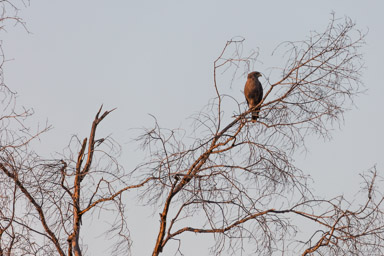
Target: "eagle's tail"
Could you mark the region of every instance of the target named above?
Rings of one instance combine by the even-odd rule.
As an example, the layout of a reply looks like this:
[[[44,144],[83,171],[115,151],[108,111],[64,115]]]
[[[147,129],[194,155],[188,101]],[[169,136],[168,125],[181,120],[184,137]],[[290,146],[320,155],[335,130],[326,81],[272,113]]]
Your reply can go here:
[[[251,118],[252,122],[256,122],[259,117],[259,114],[260,108],[256,108],[256,110],[252,112],[252,120]]]

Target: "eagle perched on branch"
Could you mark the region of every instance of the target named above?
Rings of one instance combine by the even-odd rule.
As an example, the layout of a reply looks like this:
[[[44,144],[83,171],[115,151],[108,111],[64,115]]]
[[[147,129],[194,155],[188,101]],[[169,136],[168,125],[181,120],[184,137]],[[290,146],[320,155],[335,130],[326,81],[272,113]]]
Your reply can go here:
[[[244,89],[244,94],[248,105],[250,109],[252,109],[258,105],[261,101],[263,97],[263,89],[258,77],[262,76],[260,72],[251,72],[250,74],[249,72],[247,79]],[[252,122],[256,122],[256,121],[259,116],[260,106],[256,107],[253,112],[252,110]]]

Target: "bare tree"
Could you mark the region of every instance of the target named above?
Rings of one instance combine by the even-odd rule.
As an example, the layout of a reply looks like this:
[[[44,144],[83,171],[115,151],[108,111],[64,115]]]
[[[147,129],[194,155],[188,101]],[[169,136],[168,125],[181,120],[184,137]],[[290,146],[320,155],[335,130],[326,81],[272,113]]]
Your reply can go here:
[[[382,255],[384,250],[383,196],[376,187],[377,173],[373,170],[363,176],[366,183],[363,191],[366,195],[362,205],[352,205],[342,197],[326,200],[313,195],[308,185],[308,176],[294,165],[291,158],[296,149],[305,148],[305,139],[311,135],[330,136],[330,127],[343,120],[343,114],[360,91],[361,82],[362,56],[359,49],[364,45],[364,36],[350,19],[337,20],[333,17],[323,33],[313,32],[307,40],[296,42],[286,42],[280,45],[276,51],[282,50],[286,61],[284,66],[271,69],[269,74],[265,74],[267,83],[264,87],[265,94],[261,103],[257,107],[261,107],[260,118],[256,124],[250,122],[249,115],[253,109],[243,111],[245,105],[220,92],[222,87],[217,81],[217,74],[222,69],[235,68],[235,72],[243,68],[248,72],[254,58],[241,56],[242,40],[228,41],[221,54],[214,63],[214,83],[216,98],[194,118],[193,134],[186,136],[184,131],[161,128],[156,119],[154,128],[146,130],[139,139],[149,156],[147,163],[141,166],[141,173],[147,172],[143,177],[152,179],[143,192],[143,202],[160,209],[160,225],[153,255],[159,255],[171,240],[179,243],[177,254],[183,255],[181,251],[182,235],[188,232],[199,234],[213,234],[216,242],[211,251],[215,256],[226,252],[237,255],[251,244],[255,255],[285,254],[320,255],[369,255]],[[306,242],[296,241],[295,236],[300,229],[292,223],[302,218],[313,223],[315,229]],[[233,117],[228,116],[227,105],[234,102],[239,106]]]
[[[117,145],[110,137],[96,139],[96,131],[99,124],[112,110],[102,113],[100,108],[93,121],[89,137],[81,141],[74,136],[70,144],[62,155],[62,159],[44,159],[34,152],[30,151],[28,141],[20,145],[16,145],[17,139],[13,138],[12,145],[1,148],[0,164],[1,202],[4,210],[0,210],[1,223],[0,238],[0,255],[82,255],[85,249],[80,242],[80,233],[82,220],[85,216],[102,211],[115,211],[115,221],[108,232],[116,233],[120,238],[113,249],[112,254],[118,255],[129,250],[131,243],[124,215],[124,205],[121,200],[121,196],[124,191],[142,186],[148,179],[139,184],[129,186],[124,182],[129,179],[117,162],[113,154],[119,152]]]

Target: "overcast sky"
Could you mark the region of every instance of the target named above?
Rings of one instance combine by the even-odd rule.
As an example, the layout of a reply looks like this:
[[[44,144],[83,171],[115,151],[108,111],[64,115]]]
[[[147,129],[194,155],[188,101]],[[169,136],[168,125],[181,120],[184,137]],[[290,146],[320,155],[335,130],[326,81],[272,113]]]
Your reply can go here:
[[[223,48],[227,40],[237,36],[245,37],[244,53],[257,49],[260,55],[254,69],[262,72],[281,63],[271,63],[271,52],[280,42],[306,39],[311,30],[323,30],[327,25],[333,11],[339,19],[347,16],[356,22],[358,28],[369,31],[364,49],[366,68],[362,79],[367,92],[355,100],[356,107],[346,114],[344,123],[340,129],[336,126],[331,142],[312,138],[308,144],[309,152],[297,158],[297,164],[314,179],[316,194],[327,196],[342,194],[351,199],[358,190],[360,180],[358,174],[376,165],[384,175],[384,116],[383,105],[384,85],[382,81],[384,66],[384,1],[333,0],[313,1],[306,0],[250,1],[209,0],[205,1],[111,1],[101,0],[63,1],[53,0],[45,1],[31,0],[30,5],[20,10],[19,15],[26,21],[29,34],[20,26],[7,28],[7,32],[1,32],[6,57],[9,61],[5,65],[5,83],[19,94],[18,103],[35,109],[34,121],[43,123],[47,120],[55,128],[41,137],[40,150],[45,154],[63,149],[72,134],[87,136],[92,119],[102,103],[106,109],[117,108],[104,123],[100,133],[113,135],[123,146],[125,152],[135,151],[130,145],[130,128],[150,126],[153,121],[148,114],[153,114],[162,125],[170,128],[182,126],[190,115],[201,109],[214,94],[213,85],[213,63]],[[155,240],[154,234],[158,229],[158,220],[148,214],[150,220],[143,229],[132,224],[133,255],[148,255],[152,250]],[[242,91],[246,78],[238,76],[226,91],[239,101],[243,101]],[[125,153],[123,161],[128,169],[136,164],[135,159],[129,159],[130,154]],[[192,245],[185,255],[189,256],[206,251]],[[97,244],[90,244],[89,255],[101,255]],[[135,211],[132,205],[129,210]]]

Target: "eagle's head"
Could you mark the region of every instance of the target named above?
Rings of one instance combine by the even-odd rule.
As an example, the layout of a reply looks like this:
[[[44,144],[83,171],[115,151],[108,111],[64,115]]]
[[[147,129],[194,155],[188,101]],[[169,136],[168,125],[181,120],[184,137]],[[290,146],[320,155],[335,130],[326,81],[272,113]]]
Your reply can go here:
[[[257,71],[253,71],[255,72],[252,72],[248,74],[248,78],[256,78],[257,80],[257,78],[262,76],[263,75],[259,72]]]

